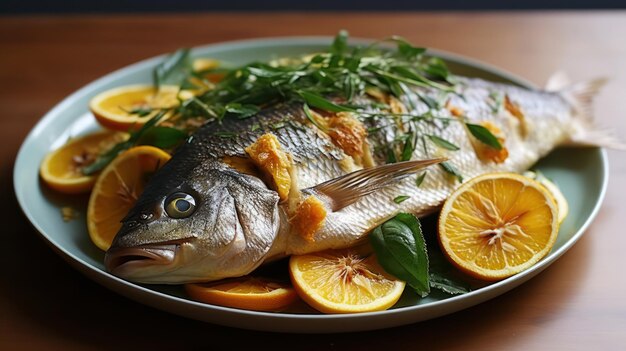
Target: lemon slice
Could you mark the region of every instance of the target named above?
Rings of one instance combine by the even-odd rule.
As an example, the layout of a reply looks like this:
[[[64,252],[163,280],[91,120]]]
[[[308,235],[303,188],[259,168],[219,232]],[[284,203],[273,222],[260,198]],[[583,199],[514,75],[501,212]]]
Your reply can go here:
[[[374,255],[365,256],[359,255],[355,250],[332,250],[323,252],[298,256],[291,256],[289,264],[289,269],[294,287],[302,299],[315,309],[325,313],[351,313],[377,311],[388,309],[398,301],[405,287],[405,283],[387,275],[378,264]]]
[[[250,310],[265,311],[275,311],[283,309],[297,300],[298,296],[292,287],[284,283],[261,278],[249,277],[245,277],[230,280],[207,283],[203,283],[185,284],[185,291],[194,299],[203,302],[211,304]]]
[[[116,144],[125,140],[128,138],[128,134],[119,132],[107,131],[101,131],[81,137],[73,139],[58,149],[47,154],[40,166],[40,175],[45,184],[51,188],[59,192],[72,194],[90,192],[96,181],[96,175],[83,175],[82,169],[94,162],[101,153],[106,151]]]
[[[505,278],[528,269],[549,253],[555,243],[559,226],[557,205],[551,193],[538,182],[518,174],[502,173],[494,173],[477,177],[466,182],[451,195],[444,204],[439,219],[438,239],[443,252],[453,264],[466,273],[480,279],[492,281]]]
[[[137,199],[142,192],[147,182],[147,175],[154,172],[170,159],[170,155],[158,148],[150,146],[139,146],[130,149],[119,155],[103,170],[96,182],[90,197],[87,210],[87,222],[89,234],[92,241],[96,246],[105,251],[110,247],[115,236],[121,227],[121,221],[134,205]]]

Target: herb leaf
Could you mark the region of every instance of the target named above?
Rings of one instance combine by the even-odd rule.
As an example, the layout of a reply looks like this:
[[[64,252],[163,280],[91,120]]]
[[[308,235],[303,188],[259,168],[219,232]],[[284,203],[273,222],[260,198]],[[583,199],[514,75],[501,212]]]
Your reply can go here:
[[[399,279],[406,281],[420,296],[424,297],[430,292],[428,256],[426,250],[426,246],[419,221],[415,216],[405,213],[399,213],[398,215],[374,229],[370,235],[370,241],[377,255],[378,261],[385,270]]]
[[[303,106],[303,111],[304,109],[305,114],[311,123],[321,130],[325,130],[324,129],[317,121],[313,116],[308,104],[305,103]]]
[[[456,168],[450,163],[446,161],[439,163],[439,166],[447,173],[455,177],[460,183],[464,181],[462,176]]]
[[[458,146],[438,136],[434,135],[427,135],[430,140],[436,145],[442,148],[453,151],[456,151],[460,149]]]
[[[418,188],[420,187],[424,180],[427,174],[427,172],[424,172],[416,178],[416,182],[415,183]]]
[[[338,55],[343,55],[347,50],[348,46],[347,42],[348,38],[348,32],[345,30],[340,30],[338,34],[335,38],[331,46],[331,50],[329,51],[333,54]]]
[[[415,47],[412,45],[405,39],[399,36],[394,36],[390,39],[397,44],[398,52],[403,56],[410,59],[414,58],[421,55],[426,52],[426,48]]]
[[[172,84],[181,85],[192,72],[191,62],[189,56],[189,49],[183,48],[170,55],[154,69],[153,76],[154,84],[157,89],[163,84],[172,83]]]
[[[136,143],[139,145],[150,145],[155,146],[162,149],[168,149],[173,147],[185,139],[188,135],[184,132],[178,129],[169,127],[156,126],[143,133]]]
[[[354,112],[355,110],[351,108],[339,105],[336,104],[326,99],[320,95],[312,92],[304,91],[300,91],[299,94],[305,101],[309,105],[328,111],[335,112]]]
[[[443,291],[449,294],[455,295],[462,294],[469,292],[470,290],[466,285],[448,278],[447,278],[440,274],[431,270],[429,275],[430,281],[430,287],[436,289]]]
[[[396,197],[392,200],[397,204],[399,204],[410,198],[410,196],[402,195]]]
[[[466,123],[467,128],[473,136],[483,143],[497,150],[501,150],[502,146],[498,139],[492,134],[490,130],[485,127],[481,125],[476,124]]]
[[[110,149],[99,156],[94,163],[82,169],[82,173],[85,175],[90,175],[99,171],[108,165],[117,155],[135,145],[146,132],[153,128],[156,124],[166,113],[166,111],[161,111],[149,120],[137,131],[132,133],[129,139],[123,142],[117,144]]]
[[[238,118],[243,119],[254,115],[259,112],[260,108],[257,106],[252,104],[230,103],[225,106],[225,111],[237,116]]]

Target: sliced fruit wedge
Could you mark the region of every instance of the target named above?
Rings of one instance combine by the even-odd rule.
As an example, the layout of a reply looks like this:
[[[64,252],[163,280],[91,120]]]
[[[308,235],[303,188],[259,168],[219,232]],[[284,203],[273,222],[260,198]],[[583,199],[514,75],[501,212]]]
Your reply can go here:
[[[551,193],[538,182],[518,174],[504,173],[492,173],[473,178],[462,185],[445,202],[439,217],[438,238],[443,252],[452,263],[467,274],[480,279],[491,281],[505,278],[528,269],[549,253],[553,246],[557,237],[559,226],[557,205]]]
[[[289,284],[267,279],[247,276],[249,277],[245,277],[209,283],[202,283],[186,284],[185,289],[189,296],[198,301],[215,305],[231,307],[249,310],[264,311],[277,311],[285,308],[297,300],[298,296],[294,290]]]
[[[156,171],[170,159],[170,155],[160,149],[150,146],[139,146],[130,149],[119,155],[104,169],[98,178],[90,197],[87,210],[87,222],[89,234],[92,241],[96,246],[105,251],[111,246],[114,237],[121,227],[121,221],[133,206],[147,183],[150,174]]]
[[[192,92],[181,90],[178,86],[166,85],[157,89],[152,85],[140,84],[142,85],[129,85],[111,89],[103,92],[92,98],[89,104],[89,108],[99,123],[103,126],[110,129],[122,131],[136,130],[157,114],[162,109],[168,109],[179,105],[181,99],[187,99],[193,96]]]
[[[558,186],[552,181],[540,172],[536,171],[528,171],[523,173],[524,176],[528,177],[537,181],[548,189],[553,196],[557,204],[558,210],[558,214],[559,224],[562,224],[569,212],[569,205],[567,200],[562,192]]]
[[[119,132],[109,131],[101,131],[76,138],[71,140],[61,147],[47,154],[40,166],[40,175],[45,184],[57,191],[70,194],[85,193],[90,191],[93,187],[96,181],[97,175],[85,175],[81,172],[84,168],[94,162],[100,154],[108,150],[116,144],[125,140],[128,138],[128,134]]]
[[[292,282],[299,296],[312,307],[324,313],[353,313],[386,310],[395,304],[401,296],[406,284],[390,276],[379,266],[374,255],[363,256],[352,250],[332,250],[323,252],[298,256],[291,256],[289,264],[289,269]]]

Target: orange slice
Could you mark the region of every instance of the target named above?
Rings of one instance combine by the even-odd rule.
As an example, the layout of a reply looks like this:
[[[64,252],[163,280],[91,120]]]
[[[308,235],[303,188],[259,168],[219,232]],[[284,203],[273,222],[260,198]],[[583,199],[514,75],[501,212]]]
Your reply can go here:
[[[490,281],[502,279],[526,270],[548,254],[555,242],[559,227],[557,205],[551,193],[543,186],[536,181],[518,174],[502,173],[494,173],[480,176],[470,180],[457,189],[445,202],[440,215],[439,222],[438,239],[443,252],[453,264],[466,273],[477,278]]]
[[[209,283],[205,283],[185,284],[185,291],[194,299],[206,303],[217,305],[257,311],[275,311],[283,309],[297,300],[298,296],[292,287],[287,284],[261,278],[247,277]]]
[[[324,313],[351,313],[377,311],[388,309],[398,301],[405,287],[405,283],[387,275],[379,265],[374,255],[364,256],[353,250],[333,250],[323,252],[298,256],[291,256],[289,264],[289,269],[292,282],[299,296],[312,307]]]
[[[87,222],[89,234],[92,241],[99,248],[106,251],[111,245],[114,237],[121,227],[121,221],[132,207],[143,190],[150,174],[154,172],[170,159],[170,155],[160,149],[150,146],[139,146],[130,149],[119,155],[104,169],[97,180],[89,200],[87,212]]]
[[[96,181],[96,175],[91,175],[87,176],[82,173],[83,168],[94,162],[100,154],[106,151],[118,143],[127,139],[128,135],[125,133],[109,131],[101,131],[84,136],[72,139],[60,148],[47,154],[40,166],[40,175],[45,184],[57,191],[70,194],[82,193],[89,192]]]
[[[108,90],[101,93],[92,98],[89,104],[89,108],[99,123],[103,126],[110,129],[124,131],[140,129],[139,128],[158,113],[155,109],[175,107],[179,105],[179,98],[184,99],[190,98],[193,95],[187,91],[181,91],[178,86],[162,86],[157,90],[153,85],[129,85]],[[144,113],[130,113],[133,111],[141,111]]]
[[[527,171],[522,174],[525,176],[535,180],[541,184],[550,191],[554,198],[557,204],[559,224],[562,224],[566,218],[569,212],[569,205],[567,200],[562,192],[558,186],[552,181],[540,172]]]

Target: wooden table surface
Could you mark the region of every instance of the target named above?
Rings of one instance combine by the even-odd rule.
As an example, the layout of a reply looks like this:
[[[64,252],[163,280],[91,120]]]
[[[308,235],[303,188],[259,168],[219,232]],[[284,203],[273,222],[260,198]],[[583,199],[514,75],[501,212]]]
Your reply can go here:
[[[478,306],[437,319],[388,330],[334,335],[295,335],[254,332],[197,322],[156,310],[122,297],[93,282],[71,268],[40,239],[20,211],[13,192],[12,170],[16,154],[25,136],[45,112],[70,93],[106,73],[139,60],[179,48],[243,38],[294,35],[332,35],[344,27],[355,36],[377,38],[398,34],[417,44],[458,53],[499,66],[540,85],[555,71],[564,70],[577,80],[605,75],[612,79],[597,99],[596,112],[598,121],[626,139],[626,12],[552,12],[548,13],[467,13],[399,14],[341,13],[319,14],[290,13],[167,15],[138,15],[31,17],[0,17],[0,157],[1,215],[4,219],[0,249],[0,350],[53,349],[69,350],[134,348],[171,349],[190,347],[209,349],[219,346],[306,349],[343,349],[347,348],[400,350],[423,348],[470,349],[624,349],[626,342],[626,284],[623,259],[626,243],[624,202],[626,198],[626,154],[610,150],[610,188],[597,218],[577,244],[546,271],[513,291]]]

